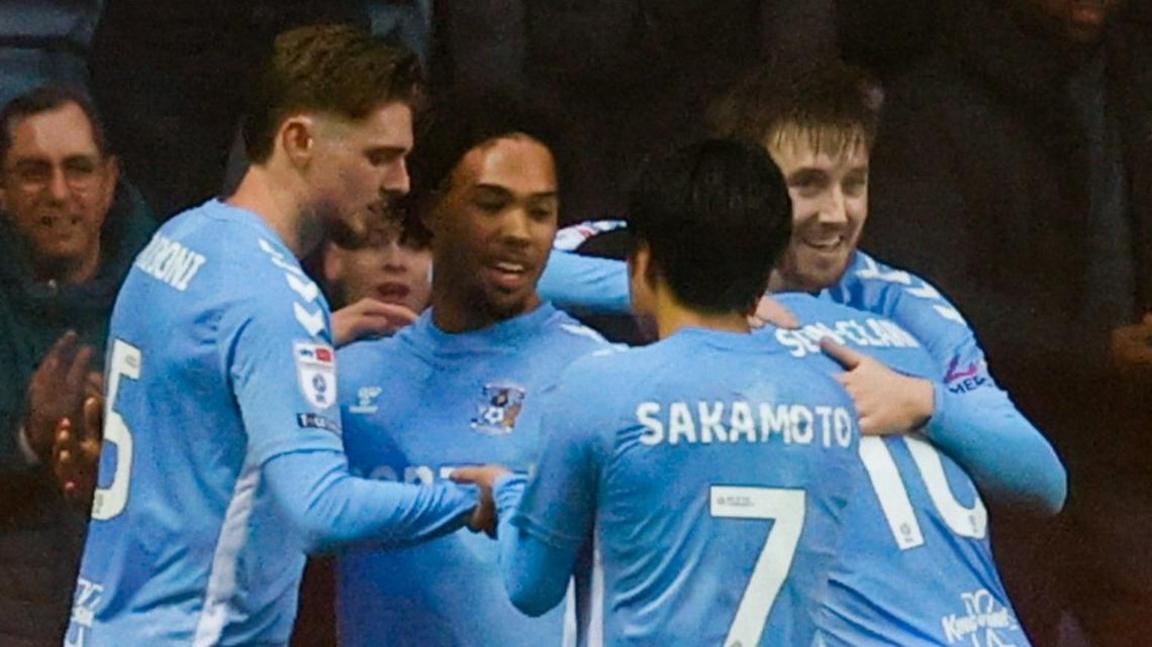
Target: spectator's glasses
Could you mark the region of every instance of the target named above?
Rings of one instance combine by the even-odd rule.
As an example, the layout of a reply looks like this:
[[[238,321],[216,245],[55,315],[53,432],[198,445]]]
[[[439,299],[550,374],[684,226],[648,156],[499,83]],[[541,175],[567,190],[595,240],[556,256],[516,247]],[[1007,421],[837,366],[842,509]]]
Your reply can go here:
[[[40,192],[50,186],[58,169],[66,185],[72,190],[78,192],[87,192],[97,185],[101,178],[102,160],[97,157],[80,155],[66,158],[59,166],[43,159],[27,159],[19,160],[6,171],[21,190],[30,193]]]

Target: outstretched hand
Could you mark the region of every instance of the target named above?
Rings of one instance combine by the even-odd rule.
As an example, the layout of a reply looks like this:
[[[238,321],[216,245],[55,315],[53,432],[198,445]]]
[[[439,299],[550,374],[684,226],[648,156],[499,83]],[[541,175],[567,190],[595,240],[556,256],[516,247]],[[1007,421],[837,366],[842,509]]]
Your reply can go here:
[[[474,510],[468,524],[469,528],[474,532],[484,531],[489,537],[495,537],[498,522],[493,495],[493,489],[497,479],[512,472],[506,468],[495,465],[456,468],[449,477],[456,483],[477,485],[480,493],[480,502]]]
[[[74,426],[69,418],[62,418],[57,425],[52,452],[52,467],[65,499],[72,503],[82,507],[90,503],[96,486],[102,438],[103,399],[97,396],[87,398],[84,403],[82,417],[78,426]]]
[[[370,335],[388,335],[416,321],[419,315],[405,306],[385,302],[369,297],[365,297],[355,303],[335,311],[332,316],[333,338],[335,345],[339,347]]]
[[[848,392],[854,402],[858,412],[861,433],[865,435],[883,435],[903,433],[923,426],[934,412],[934,392],[932,383],[925,379],[910,377],[896,372],[877,360],[826,338],[820,341],[822,350],[842,365],[846,371],[835,378]]]

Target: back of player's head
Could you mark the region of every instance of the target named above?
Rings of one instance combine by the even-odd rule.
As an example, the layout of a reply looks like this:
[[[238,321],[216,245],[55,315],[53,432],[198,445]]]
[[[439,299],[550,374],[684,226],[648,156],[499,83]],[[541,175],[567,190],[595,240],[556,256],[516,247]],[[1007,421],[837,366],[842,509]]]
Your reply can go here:
[[[512,136],[525,136],[540,143],[552,153],[559,187],[563,192],[566,154],[562,121],[553,111],[529,98],[501,90],[470,88],[459,88],[432,99],[430,110],[424,114],[418,129],[417,145],[409,159],[409,169],[412,180],[411,203],[414,208],[421,209],[448,189],[454,171],[469,151],[491,141]]]
[[[801,137],[816,150],[825,150],[834,155],[861,145],[870,150],[876,134],[882,101],[882,89],[861,69],[835,60],[811,62],[769,62],[756,67],[710,107],[707,117],[709,131],[715,136],[747,139],[771,147],[780,145],[781,139]]]
[[[791,232],[791,203],[783,176],[761,145],[735,140],[711,139],[681,148],[646,165],[630,196],[627,223],[636,245],[648,245],[651,265],[683,306],[711,313],[747,312],[765,292],[773,264],[788,242]]]
[[[391,45],[362,29],[347,25],[312,25],[286,31],[276,38],[269,58],[252,93],[243,128],[249,158],[256,163],[266,161],[271,154],[276,133],[284,119],[300,111],[328,112],[349,120],[362,119],[378,106],[395,101],[412,102],[421,80],[417,58],[410,51]]]
[[[106,156],[110,153],[104,127],[91,100],[83,93],[62,86],[44,85],[29,91],[10,100],[0,111],[0,160],[4,160],[13,144],[13,129],[17,122],[29,117],[56,110],[70,104],[76,105],[84,114],[90,124],[93,142],[101,156]]]

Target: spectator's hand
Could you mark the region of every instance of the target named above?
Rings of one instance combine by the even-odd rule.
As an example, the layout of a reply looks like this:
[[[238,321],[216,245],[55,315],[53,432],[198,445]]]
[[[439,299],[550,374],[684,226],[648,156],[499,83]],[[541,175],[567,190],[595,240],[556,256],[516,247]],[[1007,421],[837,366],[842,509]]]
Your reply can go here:
[[[332,314],[334,344],[339,347],[369,335],[388,335],[416,321],[419,315],[403,305],[387,303],[367,297],[355,303],[338,310]]]
[[[1147,313],[1140,323],[1116,328],[1112,331],[1111,342],[1111,350],[1114,363],[1122,369],[1152,370],[1152,313]]]
[[[30,380],[27,396],[28,412],[25,427],[26,438],[31,448],[42,461],[47,463],[51,457],[57,423],[64,418],[81,419],[84,395],[95,385],[90,385],[90,367],[94,352],[90,346],[80,344],[78,335],[73,331],[69,331],[56,341],[46,354]]]
[[[770,324],[784,329],[795,329],[800,327],[799,322],[793,313],[770,296],[766,295],[760,299],[754,312],[748,318],[749,325],[754,329],[758,329]]]
[[[66,500],[80,507],[90,505],[96,484],[101,447],[102,433],[103,399],[98,396],[86,398],[83,407],[82,425],[75,429],[69,418],[62,418],[56,428],[56,434],[52,452],[54,472]]]
[[[453,470],[450,478],[455,482],[465,484],[472,484],[477,486],[480,492],[480,502],[475,509],[467,526],[474,532],[484,531],[490,538],[495,536],[498,522],[493,495],[493,489],[496,482],[500,477],[512,473],[508,469],[501,466],[479,466],[477,467],[464,467]]]
[[[821,346],[825,353],[840,363],[847,371],[835,377],[852,398],[858,411],[861,433],[865,435],[883,435],[903,433],[918,428],[927,422],[934,410],[934,395],[932,383],[928,380],[906,376],[894,371],[875,359],[826,338],[821,341]]]

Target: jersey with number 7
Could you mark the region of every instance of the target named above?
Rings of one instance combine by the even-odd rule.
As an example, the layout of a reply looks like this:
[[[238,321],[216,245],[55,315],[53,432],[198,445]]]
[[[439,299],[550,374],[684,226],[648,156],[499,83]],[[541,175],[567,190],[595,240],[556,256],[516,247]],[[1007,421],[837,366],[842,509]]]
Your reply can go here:
[[[510,522],[532,538],[561,549],[578,547],[594,526],[604,574],[604,637],[607,645],[809,645],[814,638],[816,614],[839,539],[840,515],[854,486],[849,475],[858,443],[854,409],[845,392],[831,379],[755,336],[688,328],[648,347],[584,358],[571,366],[542,404],[543,453],[535,476]]]

